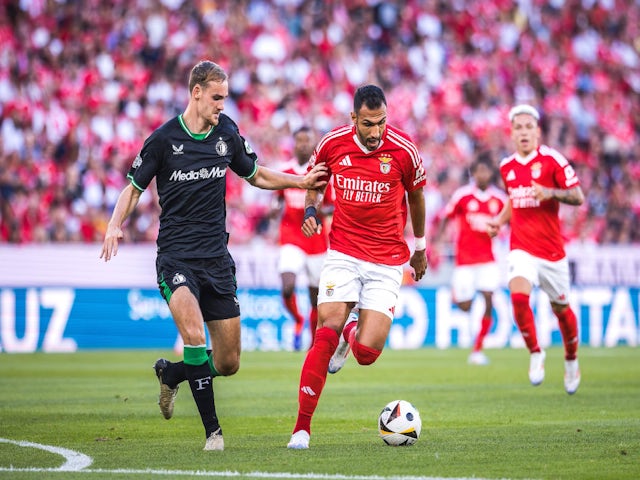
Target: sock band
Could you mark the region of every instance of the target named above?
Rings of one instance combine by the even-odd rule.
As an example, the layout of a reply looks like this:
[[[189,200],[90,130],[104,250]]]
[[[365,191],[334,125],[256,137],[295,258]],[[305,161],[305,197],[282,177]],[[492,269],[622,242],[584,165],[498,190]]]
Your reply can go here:
[[[195,366],[204,364],[208,362],[208,357],[206,349],[206,345],[193,346],[191,345],[184,345],[183,351],[184,361],[185,365],[193,365]]]

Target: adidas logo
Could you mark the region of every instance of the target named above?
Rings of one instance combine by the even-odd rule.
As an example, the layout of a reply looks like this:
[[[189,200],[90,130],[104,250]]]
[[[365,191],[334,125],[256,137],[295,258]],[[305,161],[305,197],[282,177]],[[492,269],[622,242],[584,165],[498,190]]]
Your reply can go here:
[[[339,165],[344,166],[352,166],[352,163],[348,154],[339,162]]]
[[[306,394],[310,396],[316,396],[316,394],[311,387],[307,386],[303,386],[302,388],[301,386],[301,391]]]
[[[184,145],[182,144],[178,147],[172,144],[173,154],[176,155],[181,155],[185,153],[183,151]]]
[[[507,175],[506,180],[508,181],[515,180],[516,176],[514,171],[512,169]]]

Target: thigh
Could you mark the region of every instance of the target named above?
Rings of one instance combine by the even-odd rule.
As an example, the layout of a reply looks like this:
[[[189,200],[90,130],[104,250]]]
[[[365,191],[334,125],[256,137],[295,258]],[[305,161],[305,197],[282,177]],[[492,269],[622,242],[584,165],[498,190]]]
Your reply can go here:
[[[365,346],[379,350],[383,350],[393,320],[386,314],[375,310],[363,309],[359,309],[358,327],[356,337],[357,341]]]
[[[206,344],[206,337],[204,327],[203,319],[198,300],[186,286],[182,286],[172,291],[168,305],[177,328],[183,340],[185,345],[202,345]]]
[[[528,253],[521,250],[511,250],[507,256],[508,274],[508,281],[511,287],[515,280],[518,284],[522,282],[517,278],[525,279],[531,286],[537,286],[539,283],[537,259]]]
[[[202,260],[198,274],[198,278],[200,289],[199,302],[203,317],[206,322],[215,321],[232,318],[240,316],[240,306],[236,295],[237,287],[235,275],[235,265],[230,257],[221,257],[217,259]]]
[[[359,268],[360,268],[363,285],[358,305],[360,309],[372,310],[384,314],[392,320],[394,316],[395,307],[397,302],[403,275],[403,271],[402,266],[392,266],[377,264],[366,262],[361,262]]]
[[[207,326],[211,343],[213,360],[217,371],[222,375],[232,375],[238,370],[240,362],[241,346],[241,325],[240,316],[231,318],[207,322]]]
[[[569,303],[570,279],[569,267],[567,257],[555,262],[541,260],[542,265],[540,275],[540,287],[548,296],[551,303],[562,305],[566,305]]]
[[[346,303],[353,303],[358,301],[362,287],[362,283],[360,277],[358,262],[353,258],[335,251],[329,251],[325,260],[320,277],[318,297],[318,305],[325,303],[337,302]]]

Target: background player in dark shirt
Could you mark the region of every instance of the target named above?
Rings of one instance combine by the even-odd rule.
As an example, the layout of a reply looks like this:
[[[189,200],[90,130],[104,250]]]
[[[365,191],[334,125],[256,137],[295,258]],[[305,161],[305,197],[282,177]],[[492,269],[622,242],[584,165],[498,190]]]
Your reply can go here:
[[[212,378],[219,375],[226,376],[234,374],[239,368],[241,328],[239,303],[236,295],[235,264],[227,248],[228,234],[225,229],[226,210],[225,199],[227,168],[245,179],[251,184],[262,189],[317,188],[325,184],[318,179],[326,172],[322,165],[303,176],[282,173],[257,165],[257,157],[232,120],[222,113],[228,93],[228,78],[226,72],[214,62],[202,61],[193,67],[189,80],[190,100],[184,112],[161,126],[148,137],[127,175],[131,182],[120,194],[105,235],[101,256],[107,261],[117,254],[118,242],[123,236],[122,225],[137,205],[141,194],[155,176],[161,209],[156,267],[158,284],[162,295],[168,303],[173,319],[184,342],[184,361],[175,363],[160,358],[154,366],[160,385],[159,406],[165,418],[171,418],[179,382],[188,380],[205,429],[206,439],[204,450],[223,450],[224,442],[215,409]],[[208,328],[212,351],[206,349],[205,322]]]

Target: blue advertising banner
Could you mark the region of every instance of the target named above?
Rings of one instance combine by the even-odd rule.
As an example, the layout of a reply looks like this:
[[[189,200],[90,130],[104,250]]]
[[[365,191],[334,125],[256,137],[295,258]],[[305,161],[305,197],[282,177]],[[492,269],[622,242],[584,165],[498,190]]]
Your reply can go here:
[[[87,349],[180,348],[180,340],[166,304],[156,289],[112,288],[29,287],[23,288],[0,288],[0,352],[71,352]],[[470,347],[483,309],[482,299],[475,300],[470,316],[452,306],[450,289],[446,286],[433,288],[403,287],[396,311],[396,316],[388,338],[388,347],[394,349]],[[570,300],[579,319],[581,344],[599,347],[611,347],[619,345],[637,346],[640,340],[640,287],[575,287]],[[293,337],[293,323],[283,307],[279,289],[251,288],[238,290],[242,314],[242,342],[244,350],[274,350],[291,349]],[[494,294],[494,324],[485,341],[486,348],[523,347],[522,339],[513,322],[509,297],[507,290],[500,290]],[[544,346],[562,344],[556,320],[544,294],[535,291],[531,299],[536,318],[539,342]],[[298,296],[302,313],[308,313],[309,305],[305,291],[301,289]],[[307,329],[304,341],[307,345],[311,336]]]

